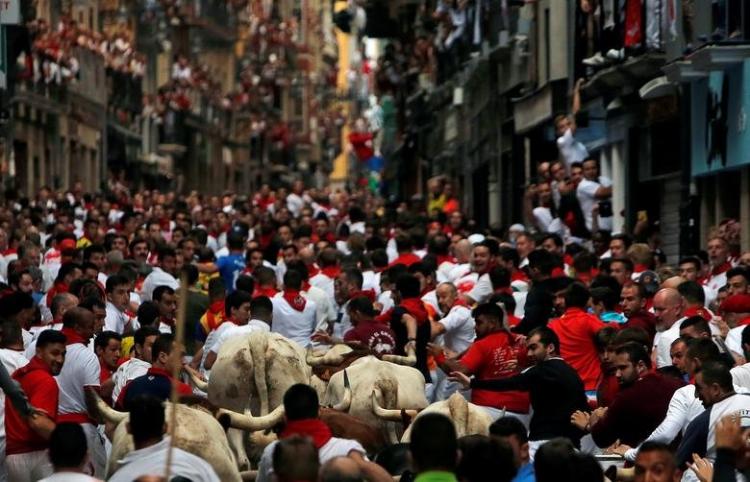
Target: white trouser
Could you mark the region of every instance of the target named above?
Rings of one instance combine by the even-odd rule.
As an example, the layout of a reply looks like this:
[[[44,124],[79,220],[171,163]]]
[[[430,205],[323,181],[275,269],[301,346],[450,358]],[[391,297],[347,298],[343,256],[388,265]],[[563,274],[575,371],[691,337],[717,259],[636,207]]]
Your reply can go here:
[[[103,479],[105,474],[107,458],[104,439],[100,433],[97,426],[89,423],[80,424],[85,434],[88,448],[89,458],[84,468],[85,473],[93,477]]]
[[[531,416],[532,415],[528,414],[518,413],[486,406],[480,406],[493,418],[493,422],[497,420],[503,416],[508,416],[516,418],[521,421],[527,430],[528,431],[529,424]]]
[[[7,468],[9,481],[18,482],[35,482],[53,474],[53,468],[48,458],[47,450],[42,450],[20,454],[7,455],[5,463]]]

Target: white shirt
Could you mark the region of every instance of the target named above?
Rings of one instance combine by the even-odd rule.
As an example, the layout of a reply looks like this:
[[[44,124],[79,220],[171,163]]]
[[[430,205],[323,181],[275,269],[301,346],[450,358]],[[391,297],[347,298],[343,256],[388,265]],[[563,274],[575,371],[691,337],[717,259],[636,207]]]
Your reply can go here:
[[[538,228],[541,232],[550,232],[549,228],[554,218],[552,215],[551,210],[547,207],[539,206],[531,210],[535,221]]]
[[[744,353],[742,345],[742,333],[746,326],[738,326],[729,330],[726,339],[726,345],[728,349],[737,355],[744,357]]]
[[[476,272],[471,271],[460,277],[454,280],[454,284],[460,295],[461,294],[470,294],[474,288],[477,283],[479,276]],[[478,296],[480,294],[474,293]]]
[[[302,296],[306,299],[315,303],[316,307],[316,317],[318,324],[316,329],[321,330],[327,330],[329,321],[334,323],[336,319],[336,311],[331,300],[322,289],[311,285],[309,290],[301,292]]]
[[[293,193],[288,194],[286,200],[287,205],[287,209],[291,212],[294,217],[297,217],[304,206],[305,203],[303,198],[297,194],[292,192]]]
[[[425,295],[421,297],[421,301],[431,306],[435,311],[438,315],[442,316],[442,312],[439,306],[438,300],[436,294],[436,290],[433,289],[425,294]]]
[[[251,319],[246,325],[238,326],[234,326],[229,329],[225,330],[213,344],[209,351],[216,353],[218,353],[222,345],[230,339],[233,338],[243,337],[255,332],[270,332],[270,326],[266,323],[259,320]]]
[[[105,319],[104,330],[111,331],[121,334],[123,333],[126,325],[130,320],[130,317],[120,310],[113,304],[109,301],[106,302],[106,315]]]
[[[112,395],[113,402],[116,402],[121,391],[129,381],[147,374],[151,364],[145,361],[133,357],[119,366],[112,376],[112,378],[114,385]]]
[[[463,353],[472,344],[476,337],[475,326],[475,320],[473,319],[471,310],[467,307],[458,305],[452,307],[446,316],[438,321],[446,330],[443,336],[443,343],[445,347],[457,353]]]
[[[443,261],[438,267],[436,273],[438,283],[448,282],[452,281],[450,275],[452,270],[456,267],[455,263],[448,261]]]
[[[108,481],[113,482],[130,482],[144,475],[158,474],[162,475],[165,470],[166,459],[169,448],[169,437],[165,436],[162,441],[152,446],[132,451],[119,461],[120,467]],[[169,478],[177,476],[182,476],[194,482],[216,482],[220,480],[211,466],[203,459],[176,447],[173,447]]]
[[[5,368],[9,375],[11,375],[18,369],[29,363],[29,361],[22,352],[5,348],[0,348],[0,360]],[[5,396],[4,392],[0,391],[0,440],[5,440],[5,419],[4,415],[5,401]],[[0,453],[0,456],[4,456],[4,453]],[[4,441],[3,443],[3,449],[5,446]]]
[[[717,275],[711,276],[708,279],[705,283],[705,285],[712,289],[716,294],[723,287],[727,284],[727,278],[726,271]]]
[[[164,285],[168,286],[175,290],[179,289],[179,282],[170,274],[155,266],[152,271],[145,279],[142,286],[141,295],[141,301],[143,302],[152,300],[153,291],[158,287]]]
[[[393,300],[391,291],[389,290],[381,293],[378,297],[377,302],[381,304],[382,308],[381,313],[385,313],[386,312],[395,306],[395,304]]]
[[[101,366],[98,358],[87,346],[81,343],[67,344],[67,351],[64,363],[60,374],[55,377],[59,388],[59,397],[58,410],[59,414],[88,413],[85,398],[84,387],[99,387]]]
[[[25,349],[24,354],[27,359],[30,360],[35,356],[36,352],[36,342],[39,335],[42,332],[49,329],[53,329],[58,331],[62,329],[62,323],[56,323],[56,324],[40,327],[41,329],[37,331],[31,342],[26,346],[25,344]]]
[[[687,318],[683,317],[673,323],[670,328],[657,334],[655,341],[657,368],[659,368],[672,365],[670,353],[671,344],[680,336],[680,324]]]
[[[350,452],[355,451],[360,452],[363,456],[367,453],[358,441],[333,437],[318,450],[319,459],[321,466],[329,460],[339,456],[348,456]],[[264,449],[259,464],[256,482],[273,482],[273,453],[278,441],[273,441]]]
[[[557,145],[561,155],[565,163],[566,171],[569,174],[571,170],[571,165],[576,162],[581,162],[588,156],[588,152],[585,146],[580,142],[574,139],[572,132],[569,128],[564,134],[557,139]]]
[[[305,349],[313,343],[310,338],[317,325],[316,314],[317,307],[313,301],[307,300],[304,308],[301,312],[293,308],[289,304],[283,297],[283,293],[280,293],[272,298],[273,308],[273,319],[271,329],[272,332],[278,333],[285,337],[298,343]]]
[[[471,274],[471,267],[470,263],[464,263],[460,264],[454,264],[454,265],[449,274],[449,281],[453,282],[455,283],[458,279],[470,274]]]
[[[41,482],[100,482],[100,480],[87,475],[81,473],[69,472],[59,472],[38,481]]]
[[[733,383],[737,386],[750,390],[750,362],[742,365],[737,366],[731,369],[731,374],[733,379]]]
[[[314,286],[320,289],[325,293],[329,300],[334,300],[334,280],[323,273],[319,273],[311,278],[310,278],[309,282],[311,286]]]
[[[22,327],[21,331],[24,348],[28,348],[33,340],[34,340],[34,338],[33,334],[29,331],[23,328]]]
[[[362,290],[373,290],[377,296],[381,291],[380,284],[380,280],[381,274],[370,270],[362,272],[363,277],[363,281]]]
[[[695,395],[695,386],[691,384],[682,387],[675,391],[670,401],[665,418],[661,423],[644,442],[661,442],[667,444],[671,443],[679,433],[684,431],[692,420],[703,412],[705,408],[702,403]],[[626,460],[634,461],[637,454],[638,448],[636,447],[627,451],[625,456]]]
[[[473,300],[478,303],[482,303],[486,301],[491,295],[493,291],[492,283],[489,276],[489,272],[477,277],[478,278],[472,289],[469,291],[468,296]]]
[[[593,222],[592,209],[599,201],[595,196],[596,191],[601,187],[608,187],[612,185],[611,181],[604,176],[600,176],[598,182],[585,179],[582,179],[578,185],[576,193],[582,213],[584,217],[587,229],[591,230]],[[612,231],[612,217],[603,217],[599,216],[599,228],[603,230]]]
[[[209,371],[204,366],[204,365],[209,352],[225,332],[233,328],[237,328],[239,325],[230,320],[226,320],[207,335],[203,348],[203,353],[200,366],[205,373]],[[215,352],[218,353],[218,348]]]

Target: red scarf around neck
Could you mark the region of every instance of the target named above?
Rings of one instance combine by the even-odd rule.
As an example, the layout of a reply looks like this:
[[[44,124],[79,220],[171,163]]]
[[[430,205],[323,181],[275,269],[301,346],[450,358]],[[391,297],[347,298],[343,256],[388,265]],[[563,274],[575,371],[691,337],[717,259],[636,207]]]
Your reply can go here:
[[[265,296],[269,298],[273,298],[278,292],[275,288],[271,287],[257,287],[253,294],[253,299],[261,296]]]
[[[341,268],[338,266],[330,266],[319,269],[321,270],[319,271],[326,276],[332,279],[336,279],[341,273]]]
[[[364,297],[368,298],[371,302],[375,302],[376,300],[376,295],[374,290],[370,289],[366,290],[361,290],[352,292],[349,299],[351,300],[356,298],[359,297]]]
[[[209,332],[215,329],[220,325],[224,318],[225,308],[225,300],[220,300],[214,302],[210,304],[206,312],[206,316],[207,326]]]
[[[437,255],[437,265],[438,267],[444,263],[446,262],[451,263],[455,263],[455,258],[449,255]]]
[[[728,261],[725,261],[725,262],[719,265],[712,268],[711,272],[711,276],[716,276],[726,272],[727,271],[732,268],[732,264]]]
[[[428,313],[421,299],[417,298],[407,298],[403,299],[399,306],[403,308],[412,316],[416,319],[418,326],[428,321],[429,317]]]
[[[299,290],[285,289],[283,293],[283,297],[288,303],[291,307],[300,312],[304,311],[306,304],[306,299],[301,295]]]
[[[63,327],[61,332],[66,338],[66,347],[73,344],[80,343],[84,345],[88,345],[88,340],[86,340],[72,328],[68,327]]]
[[[307,436],[311,438],[316,448],[319,449],[327,443],[332,437],[332,433],[329,427],[322,421],[318,419],[303,419],[301,420],[287,421],[284,429],[280,434],[280,438],[283,439],[296,435]]]

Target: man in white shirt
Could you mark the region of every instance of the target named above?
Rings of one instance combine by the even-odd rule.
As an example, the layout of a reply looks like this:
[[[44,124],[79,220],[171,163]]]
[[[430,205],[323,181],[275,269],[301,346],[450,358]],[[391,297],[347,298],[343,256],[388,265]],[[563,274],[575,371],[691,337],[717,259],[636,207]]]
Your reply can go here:
[[[273,304],[270,298],[264,296],[260,296],[253,299],[250,303],[250,313],[251,319],[244,325],[233,327],[223,332],[219,338],[214,342],[206,359],[211,359],[214,353],[212,364],[215,362],[215,359],[222,345],[232,338],[244,337],[254,332],[270,332],[273,314]]]
[[[158,264],[144,280],[141,291],[141,301],[151,301],[153,292],[158,286],[168,286],[174,290],[179,289],[179,281],[173,275],[176,268],[176,254],[174,249],[168,247],[160,249],[158,257]]]
[[[3,321],[0,325],[0,330],[2,334],[0,341],[0,360],[8,373],[13,374],[17,369],[26,365],[29,361],[23,353],[24,349],[20,326],[16,323],[11,321]],[[0,392],[0,481],[6,481],[5,456],[6,441],[5,428],[5,396],[4,392]]]
[[[672,342],[680,336],[680,324],[685,319],[684,314],[684,300],[677,290],[672,288],[665,288],[656,293],[653,303],[653,307],[657,320],[657,329],[659,330],[654,340],[654,351],[652,357],[655,357],[657,368],[659,368],[671,365],[670,349]]]
[[[316,316],[316,304],[312,301],[306,299],[301,295],[302,277],[297,271],[288,271],[284,276],[284,290],[272,299],[273,307],[273,321],[271,331],[278,333],[285,337],[298,343],[304,348],[309,347],[312,342],[311,337],[317,325]]]
[[[466,351],[476,338],[475,325],[471,310],[458,296],[458,291],[452,283],[441,283],[436,290],[437,297],[441,310],[444,315],[440,320],[431,322],[431,337],[449,351],[459,356]],[[443,371],[439,369],[436,373],[438,380],[436,384],[435,393],[436,400],[446,400],[453,393],[460,388],[460,384],[448,381]]]
[[[575,119],[573,115],[560,115],[555,118],[555,125],[557,137],[557,145],[565,165],[566,173],[570,173],[572,164],[576,162],[581,162],[588,157],[588,152],[585,146],[574,138],[576,127]]]
[[[480,243],[475,245],[472,254],[472,273],[469,275],[475,277],[475,283],[467,293],[462,290],[461,285],[468,277],[457,280],[455,284],[458,290],[463,293],[464,299],[468,304],[483,303],[489,298],[493,291],[492,284],[489,274],[489,272],[496,263],[496,258],[499,252],[499,245],[494,239],[486,239]]]
[[[303,286],[301,292],[302,296],[316,304],[316,312],[317,326],[316,330],[325,330],[336,321],[336,312],[333,299],[329,298],[323,290],[309,283],[309,276],[307,266],[299,259],[288,264],[287,269],[289,270],[293,269],[299,272],[303,279]],[[256,315],[252,314],[253,318]]]
[[[204,371],[209,371],[215,362],[219,349],[218,343],[224,336],[228,332],[237,328],[246,326],[250,318],[251,311],[250,310],[252,298],[247,292],[236,290],[227,296],[225,303],[226,318],[216,329],[211,332],[207,338],[203,348],[204,358],[203,365]]]
[[[285,411],[286,425],[284,430],[279,434],[279,438],[283,440],[295,436],[310,437],[318,451],[319,460],[321,464],[337,456],[347,456],[354,451],[363,455],[367,452],[358,441],[332,437],[330,429],[319,417],[319,402],[317,394],[312,387],[302,384],[297,384],[290,387],[285,394],[283,401]],[[273,457],[278,441],[274,441],[264,449],[259,464],[256,482],[270,482],[274,481],[273,472]]]
[[[69,293],[62,293],[53,297],[51,307],[52,318],[51,323],[47,324],[31,326],[29,330],[32,336],[32,341],[36,339],[42,331],[49,329],[62,330],[62,319],[65,313],[70,309],[78,305],[79,301],[77,297]],[[35,354],[35,347],[30,346],[34,343],[28,344],[31,349],[26,351],[27,357],[30,360]]]
[[[126,386],[128,382],[146,374],[151,365],[152,354],[151,349],[154,342],[160,333],[158,329],[152,326],[142,326],[135,332],[133,350],[131,358],[119,366],[112,376],[112,379],[114,383],[112,395],[113,404],[118,398],[122,389]]]
[[[339,258],[339,252],[334,248],[326,248],[318,255],[318,263],[320,267],[320,272],[314,276],[310,278],[310,284],[323,290],[330,299],[334,299],[334,281],[340,273]]]
[[[113,482],[130,482],[143,476],[156,474],[163,475],[166,467],[167,454],[170,449],[170,437],[165,436],[166,430],[165,410],[161,401],[155,398],[146,396],[140,396],[135,399],[131,406],[128,430],[132,436],[135,450],[126,455],[123,459],[117,462],[118,469],[108,481]],[[180,476],[195,482],[219,482],[219,478],[213,468],[203,459],[174,446],[172,450],[171,463],[167,480]]]
[[[137,324],[137,320],[133,320],[126,312],[129,306],[130,296],[130,283],[128,279],[121,275],[116,274],[109,277],[106,282],[106,292],[107,300],[106,307],[105,330],[115,332],[119,334],[128,333],[138,328]]]
[[[80,424],[86,436],[90,454],[90,463],[93,469],[92,476],[103,477],[106,464],[106,452],[95,421],[90,418],[85,391],[92,390],[98,392],[100,388],[100,374],[101,368],[99,360],[93,351],[87,346],[95,331],[95,316],[93,312],[81,307],[77,307],[68,311],[63,318],[63,327],[62,332],[67,338],[66,360],[60,373],[56,378],[59,389],[58,414],[57,423],[70,422]]]
[[[85,435],[79,424],[61,423],[56,425],[50,437],[48,455],[54,470],[53,474],[40,480],[39,482],[97,482],[100,480],[89,476],[84,473],[87,457],[87,444]]]
[[[727,272],[732,268],[732,264],[729,259],[729,247],[726,241],[720,237],[716,236],[708,240],[707,247],[710,263],[710,271],[705,283],[708,286],[716,293],[727,284]]]
[[[351,268],[342,272],[336,279],[334,284],[335,296],[335,300],[339,308],[338,315],[332,330],[334,336],[341,339],[352,327],[351,321],[348,312],[348,301],[358,296],[368,296],[362,291],[363,279],[361,271],[357,269]],[[374,292],[372,294],[374,299]]]
[[[590,232],[593,228],[593,215],[594,208],[599,206],[600,201],[606,201],[611,199],[612,193],[612,181],[603,176],[599,176],[599,171],[598,162],[593,159],[588,159],[583,162],[583,178],[577,187],[576,193],[582,213],[584,217],[586,226]],[[604,213],[598,213],[598,226],[600,230],[612,231],[612,218],[611,214],[605,216]]]

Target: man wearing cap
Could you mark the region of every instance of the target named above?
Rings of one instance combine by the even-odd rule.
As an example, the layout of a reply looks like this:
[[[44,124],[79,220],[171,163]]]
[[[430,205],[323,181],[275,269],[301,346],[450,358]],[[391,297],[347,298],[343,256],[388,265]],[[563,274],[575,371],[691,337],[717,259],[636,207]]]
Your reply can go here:
[[[742,347],[742,332],[746,325],[750,325],[750,294],[737,294],[729,296],[720,306],[719,310],[722,315],[724,320],[731,328],[726,338],[726,345],[736,357],[743,357],[744,353]]]

